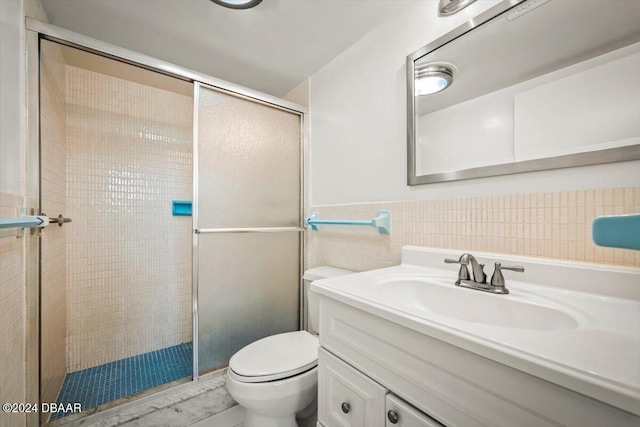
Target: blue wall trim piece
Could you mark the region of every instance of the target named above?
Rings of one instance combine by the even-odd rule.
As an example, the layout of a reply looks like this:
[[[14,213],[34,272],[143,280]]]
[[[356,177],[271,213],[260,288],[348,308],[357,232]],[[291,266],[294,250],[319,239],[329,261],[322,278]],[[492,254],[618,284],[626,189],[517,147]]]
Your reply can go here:
[[[11,228],[15,227],[19,228],[38,227],[42,226],[45,222],[46,217],[42,216],[22,216],[24,217],[12,218],[0,218],[0,229],[5,228]]]
[[[595,218],[592,227],[593,242],[600,246],[640,250],[640,214],[629,214],[631,215],[605,216]]]
[[[359,226],[370,226],[378,228],[380,234],[390,234],[390,218],[391,212],[388,210],[380,210],[377,216],[370,220],[320,220],[317,213],[312,213],[311,216],[305,219],[305,224],[309,225],[314,230],[318,231],[318,225],[336,225]]]
[[[172,203],[172,212],[173,216],[192,216],[192,201],[184,201],[174,200]]]

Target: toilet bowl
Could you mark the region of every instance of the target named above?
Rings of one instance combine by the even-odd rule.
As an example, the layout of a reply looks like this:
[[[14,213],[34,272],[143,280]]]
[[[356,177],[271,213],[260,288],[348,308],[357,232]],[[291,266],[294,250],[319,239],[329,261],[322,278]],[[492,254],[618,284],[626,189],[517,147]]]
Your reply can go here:
[[[272,335],[249,344],[234,354],[230,360],[226,381],[228,392],[245,410],[245,427],[297,427],[296,415],[302,413],[313,413],[311,406],[316,405],[317,387],[317,364],[319,340],[313,333],[317,330],[317,302],[313,299],[309,300],[309,286],[311,281],[353,273],[349,271],[328,267],[318,267],[305,272],[303,298],[305,302],[304,306],[303,321],[309,331],[297,331]]]

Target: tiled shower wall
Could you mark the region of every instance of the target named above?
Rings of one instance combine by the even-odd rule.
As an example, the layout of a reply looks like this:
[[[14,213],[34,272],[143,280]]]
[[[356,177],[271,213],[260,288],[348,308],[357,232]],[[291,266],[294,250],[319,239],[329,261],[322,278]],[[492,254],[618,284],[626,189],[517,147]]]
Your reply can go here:
[[[67,324],[66,305],[66,233],[69,227],[61,227],[53,225],[43,230],[41,236],[41,370],[41,398],[43,402],[55,402],[67,370],[66,361],[66,328]],[[56,43],[41,41],[41,102],[41,211],[51,217],[67,214],[66,193],[66,149],[65,108],[66,66],[60,47]]]
[[[0,230],[0,344],[0,391],[0,403],[15,402],[25,396],[25,252],[24,238],[20,239],[16,238],[15,229]],[[15,217],[17,213],[17,207],[23,205],[23,196],[0,192],[0,217]],[[24,414],[0,414],[0,426],[23,426],[25,422]]]
[[[592,240],[591,229],[593,218],[603,215],[640,213],[640,187],[635,187],[464,198],[311,207],[311,212],[318,212],[321,219],[370,219],[381,209],[391,210],[392,227],[390,235],[380,235],[374,228],[321,226],[319,231],[308,231],[308,267],[327,265],[359,271],[386,267],[399,264],[402,246],[413,245],[529,256],[584,262],[628,266],[640,266],[640,251],[597,247]]]
[[[74,371],[181,343],[191,341],[191,217],[172,217],[171,200],[190,200],[192,191],[192,98],[73,67],[67,67],[67,213],[74,221],[67,231],[68,319],[68,370]]]

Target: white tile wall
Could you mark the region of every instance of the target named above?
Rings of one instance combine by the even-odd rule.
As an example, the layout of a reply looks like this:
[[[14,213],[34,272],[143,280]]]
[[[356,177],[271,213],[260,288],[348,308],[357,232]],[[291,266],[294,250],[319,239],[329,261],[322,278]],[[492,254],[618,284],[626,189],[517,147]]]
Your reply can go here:
[[[327,265],[359,271],[385,267],[399,264],[402,245],[414,245],[541,257],[593,263],[640,266],[640,251],[598,247],[592,242],[591,227],[594,217],[603,215],[640,213],[640,187],[620,188],[464,198],[311,207],[311,211],[319,213],[320,218],[333,219],[370,219],[381,209],[392,210],[392,229],[390,235],[380,235],[374,228],[326,226],[315,232],[308,231],[308,267]]]
[[[192,98],[73,67],[67,67],[67,213],[74,221],[67,231],[68,317],[68,370],[74,371],[191,340],[191,217],[174,217],[171,213],[171,200],[190,200],[192,191]]]

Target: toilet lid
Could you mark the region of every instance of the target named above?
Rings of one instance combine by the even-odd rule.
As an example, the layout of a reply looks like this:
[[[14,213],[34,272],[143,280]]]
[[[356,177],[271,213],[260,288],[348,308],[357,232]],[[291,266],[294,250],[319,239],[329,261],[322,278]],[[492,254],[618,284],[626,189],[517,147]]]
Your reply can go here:
[[[274,335],[261,339],[246,346],[233,355],[229,363],[229,369],[235,373],[234,378],[246,382],[258,382],[271,381],[292,376],[317,366],[319,339],[304,330]]]

